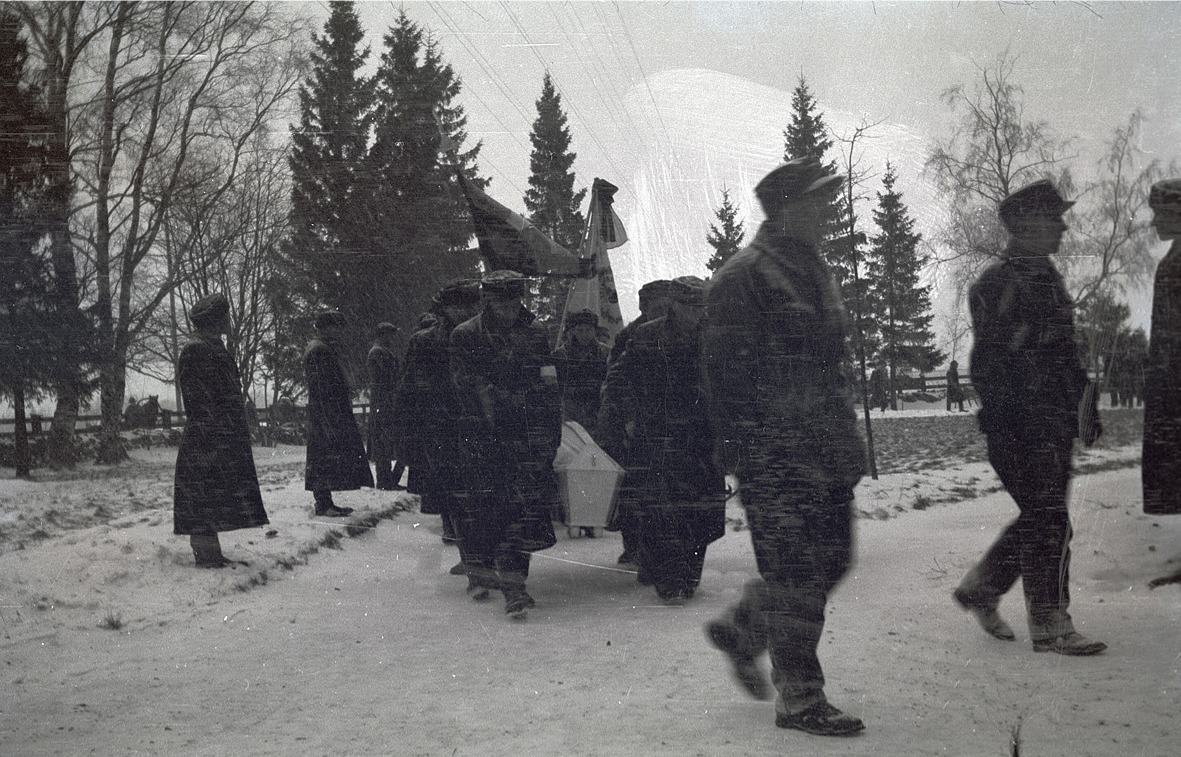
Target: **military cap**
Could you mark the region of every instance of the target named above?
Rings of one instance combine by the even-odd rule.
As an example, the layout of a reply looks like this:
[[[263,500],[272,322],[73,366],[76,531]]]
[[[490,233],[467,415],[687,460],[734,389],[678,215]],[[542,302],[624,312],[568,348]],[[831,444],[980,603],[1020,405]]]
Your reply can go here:
[[[416,331],[421,331],[431,327],[438,323],[438,318],[434,313],[427,312],[420,315],[419,319],[416,326]]]
[[[571,314],[567,320],[567,328],[572,328],[582,325],[588,325],[597,328],[598,324],[598,317],[595,313],[588,309],[584,309]]]
[[[227,299],[223,294],[215,293],[201,298],[189,309],[189,320],[195,328],[202,328],[214,326],[221,322],[229,313],[229,304]]]
[[[841,177],[831,173],[817,160],[801,158],[789,161],[770,172],[756,185],[755,192],[765,211],[769,214],[778,212],[781,205],[786,202],[841,182]]]
[[[1163,211],[1181,214],[1181,179],[1174,178],[1160,181],[1152,185],[1149,195],[1148,202],[1151,208],[1158,212]]]
[[[399,333],[400,329],[396,326],[388,322],[382,322],[377,325],[375,330],[377,335],[381,336],[384,335],[391,335]]]
[[[459,307],[471,306],[479,302],[480,295],[480,283],[474,279],[466,278],[454,280],[444,285],[432,299],[434,305],[446,307],[452,306]]]
[[[670,295],[676,301],[687,304],[700,304],[704,302],[706,283],[703,279],[695,276],[683,276],[673,280]]]
[[[494,297],[507,298],[522,297],[525,293],[525,284],[526,278],[520,273],[510,270],[496,270],[485,275],[481,280],[481,287],[482,291]]]
[[[1060,215],[1075,204],[1064,199],[1049,179],[1043,179],[1028,185],[1008,195],[999,203],[998,214],[1006,226],[1014,219],[1033,214]]]
[[[343,327],[346,323],[344,315],[340,312],[335,310],[323,311],[316,315],[314,321],[314,327],[319,330],[336,327]]]

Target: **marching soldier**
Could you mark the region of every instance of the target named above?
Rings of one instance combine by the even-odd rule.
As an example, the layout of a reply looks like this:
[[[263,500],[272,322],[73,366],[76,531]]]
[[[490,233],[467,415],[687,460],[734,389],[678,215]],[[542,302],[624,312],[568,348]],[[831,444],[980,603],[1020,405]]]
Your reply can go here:
[[[483,307],[479,314],[456,327],[450,335],[451,367],[462,405],[461,434],[465,443],[466,497],[459,536],[464,547],[471,595],[476,599],[487,598],[489,589],[499,588],[505,597],[505,611],[512,619],[524,619],[535,600],[525,591],[531,553],[556,544],[550,508],[557,491],[552,464],[561,439],[560,393],[545,331],[521,302],[525,291],[525,277],[513,271],[497,270],[482,279]]]
[[[1025,596],[1033,651],[1080,656],[1100,654],[1107,646],[1077,633],[1068,612],[1071,526],[1067,506],[1073,439],[1081,435],[1084,446],[1094,444],[1101,432],[1096,407],[1097,393],[1089,382],[1078,353],[1070,297],[1049,257],[1057,252],[1067,227],[1061,216],[1071,206],[1046,179],[1016,191],[1000,202],[999,216],[1011,238],[1001,261],[985,271],[969,290],[974,336],[970,367],[972,382],[982,400],[977,422],[987,439],[989,460],[1020,512],[954,592],[955,601],[974,615],[986,633],[1000,640],[1015,640],[1014,632],[996,611],[1002,595],[1021,577]]]
[[[841,182],[816,160],[789,161],[766,176],[755,189],[768,217],[751,243],[717,271],[708,289],[705,358],[712,408],[728,471],[735,474],[748,520],[759,574],[727,617],[706,626],[711,642],[729,656],[737,680],[757,699],[769,696],[766,682],[754,659],[768,649],[777,693],[775,725],[819,735],[845,736],[861,732],[864,723],[828,703],[817,648],[823,631],[827,598],[851,565],[853,492],[868,463],[858,430],[850,381],[845,373],[849,325],[839,291],[818,250],[823,190]]]

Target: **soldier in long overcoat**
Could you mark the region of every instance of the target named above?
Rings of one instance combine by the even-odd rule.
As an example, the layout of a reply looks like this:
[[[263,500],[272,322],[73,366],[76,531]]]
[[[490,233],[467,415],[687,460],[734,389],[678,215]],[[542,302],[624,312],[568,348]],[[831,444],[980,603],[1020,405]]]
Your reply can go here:
[[[317,333],[309,343],[304,355],[305,371],[308,388],[305,489],[313,492],[315,516],[342,517],[350,514],[353,509],[334,505],[332,491],[346,491],[375,486],[358,426],[353,415],[350,389],[338,350],[345,325],[344,315],[336,311],[326,311],[317,315],[314,324]]]
[[[1145,408],[1142,459],[1143,504],[1145,513],[1156,515],[1181,514],[1181,411],[1181,179],[1169,179],[1153,185],[1149,199],[1154,215],[1152,223],[1162,241],[1172,241],[1168,252],[1158,265],[1155,274],[1150,339],[1144,389]]]
[[[849,324],[837,286],[819,253],[821,210],[839,180],[814,160],[793,160],[771,172],[755,189],[767,215],[753,242],[725,263],[708,285],[705,358],[712,408],[728,471],[737,476],[760,577],[747,585],[743,598],[726,619],[708,625],[709,640],[729,655],[736,676],[752,696],[767,696],[766,682],[753,660],[765,649],[770,652],[776,691],[776,725],[822,735],[848,735],[862,731],[863,722],[828,704],[817,649],[824,626],[827,597],[851,565],[853,492],[867,465],[866,451],[858,430],[850,381],[846,374]]]
[[[562,420],[578,423],[595,439],[603,381],[606,377],[610,347],[597,339],[598,316],[588,309],[571,314],[567,319],[565,338],[553,353],[561,394]]]
[[[462,562],[453,572],[465,573],[463,544],[458,539],[458,519],[460,515],[457,496],[464,488],[459,472],[461,461],[459,450],[460,439],[458,423],[462,410],[452,375],[449,342],[451,332],[455,326],[473,316],[480,299],[479,283],[471,278],[450,282],[434,296],[432,306],[435,316],[430,325],[412,334],[406,353],[405,372],[396,392],[395,402],[398,436],[402,440],[400,452],[413,474],[413,490],[421,496],[420,513],[441,515],[444,525],[444,534],[457,542]]]
[[[174,534],[189,535],[197,566],[216,568],[229,564],[222,554],[218,532],[261,526],[268,523],[256,475],[239,371],[221,338],[230,328],[229,304],[223,294],[213,294],[198,300],[190,310],[189,318],[195,330],[181,351],[177,378],[184,403],[186,421],[176,459],[174,490]]]
[[[561,439],[560,394],[546,334],[521,301],[525,291],[525,279],[517,272],[501,270],[488,273],[482,281],[483,308],[478,315],[454,328],[450,337],[452,371],[463,408],[461,425],[464,447],[465,501],[459,537],[465,548],[471,596],[484,599],[490,588],[498,588],[504,593],[506,614],[515,619],[524,618],[534,602],[525,589],[531,554],[556,543],[551,515],[556,488],[552,464]]]
[[[955,601],[974,615],[986,633],[1001,640],[1015,640],[1015,634],[996,611],[1001,597],[1021,577],[1033,650],[1079,656],[1101,653],[1107,645],[1086,638],[1075,630],[1068,609],[1071,528],[1067,503],[1074,438],[1080,437],[1090,447],[1102,432],[1096,408],[1097,392],[1090,384],[1079,354],[1073,318],[1073,304],[1049,256],[1058,252],[1066,228],[1062,215],[1073,203],[1065,201],[1047,179],[1017,190],[1002,201],[997,212],[1011,237],[1000,262],[987,269],[968,291],[974,335],[970,364],[971,377],[982,404],[977,423],[986,437],[989,461],[1020,511],[954,592]]]
[[[639,479],[640,473],[629,476],[625,475],[617,496],[613,523],[608,524],[608,529],[620,531],[624,549],[616,561],[622,565],[638,565],[639,546],[638,489],[631,483]],[[643,324],[664,316],[667,312],[671,280],[652,280],[641,286],[638,295],[640,315],[619,332],[612,343],[607,366],[614,364],[623,353],[633,334]],[[629,464],[628,439],[624,439],[624,446],[609,453],[625,470]],[[613,422],[608,415],[607,422]]]
[[[599,428],[606,451],[624,446],[629,424],[633,426],[628,457],[632,487],[637,488],[640,544],[637,556],[641,583],[651,583],[660,599],[676,605],[692,597],[700,581],[707,546],[724,534],[725,478],[715,456],[701,356],[700,326],[704,310],[704,281],[695,277],[677,278],[666,316],[636,327],[622,356],[610,367],[602,399],[613,408],[602,414],[606,422]]]
[[[376,338],[367,355],[366,364],[369,377],[371,411],[367,429],[368,457],[376,466],[376,488],[384,490],[400,489],[401,474],[406,466],[400,459],[397,467],[393,467],[393,461],[400,457],[396,447],[396,424],[394,409],[395,395],[401,375],[400,361],[393,351],[393,340],[400,329],[384,321],[376,326]]]

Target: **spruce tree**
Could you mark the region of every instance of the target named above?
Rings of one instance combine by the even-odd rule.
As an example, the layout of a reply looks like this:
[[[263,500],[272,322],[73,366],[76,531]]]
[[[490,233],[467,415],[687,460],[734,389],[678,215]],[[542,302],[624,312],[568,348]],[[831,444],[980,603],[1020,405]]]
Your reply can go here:
[[[735,254],[742,248],[745,232],[743,223],[737,219],[737,207],[732,203],[728,189],[723,189],[722,205],[714,212],[720,226],[710,225],[707,241],[714,251],[706,265],[711,272],[716,272]]]
[[[54,377],[55,327],[60,324],[53,307],[53,283],[50,262],[38,249],[48,230],[39,220],[39,206],[46,187],[43,174],[47,156],[43,136],[47,130],[37,88],[30,85],[25,68],[28,58],[19,16],[6,10],[0,10],[0,149],[0,331],[0,395],[12,401],[15,413],[15,475],[28,476],[32,465],[25,420],[26,398],[52,386]]]
[[[896,401],[897,372],[903,368],[912,368],[922,372],[933,370],[944,358],[934,344],[929,286],[921,285],[920,274],[929,259],[918,250],[922,235],[914,231],[914,221],[895,186],[898,175],[888,161],[882,184],[884,191],[877,194],[878,206],[874,211],[874,218],[880,233],[871,238],[871,249],[868,258],[868,272],[875,293],[872,299],[878,309],[882,357],[887,365],[892,403]]]
[[[464,151],[466,114],[455,101],[463,85],[451,66],[444,61],[431,35],[402,12],[383,38],[384,50],[376,77],[376,111],[374,139],[366,161],[365,186],[363,231],[366,238],[356,244],[363,257],[357,267],[366,273],[367,289],[354,293],[353,309],[360,328],[370,331],[377,322],[386,321],[399,325],[407,336],[439,287],[454,277],[475,275],[475,258],[465,254],[473,232],[470,214],[458,184],[457,171],[479,189],[488,184],[475,173],[480,143]],[[440,147],[442,135],[457,148],[441,160]]]
[[[826,157],[833,143],[828,134],[828,129],[803,76],[800,76],[792,97],[792,119],[784,133],[785,140],[784,161],[799,159],[813,159],[819,162],[831,173],[837,174],[836,161]],[[848,250],[847,240],[841,241],[844,234],[839,205],[840,185],[835,185],[825,191],[826,204],[821,216],[822,235],[821,252],[842,290],[850,274],[847,260]]]
[[[359,47],[365,35],[352,2],[333,2],[323,36],[313,35],[311,76],[299,89],[300,125],[291,129],[292,145],[290,164],[293,177],[291,235],[282,252],[282,266],[289,275],[272,283],[269,299],[276,309],[279,332],[275,338],[276,349],[268,350],[264,360],[274,375],[303,374],[299,350],[279,349],[278,344],[303,344],[310,333],[311,314],[320,309],[335,308],[358,317],[353,306],[358,292],[368,288],[366,271],[359,265],[368,236],[364,221],[365,198],[371,189],[364,173],[374,109],[374,81],[360,74],[370,50]]]
[[[577,252],[586,223],[580,208],[588,190],[584,188],[574,192],[575,174],[572,167],[577,154],[570,151],[571,137],[560,95],[555,89],[550,74],[545,72],[542,93],[536,103],[537,115],[530,134],[531,145],[529,187],[523,198],[528,220],[555,242],[573,252]],[[539,280],[532,297],[531,307],[543,323],[555,323],[560,320],[568,285],[564,279],[546,277]]]

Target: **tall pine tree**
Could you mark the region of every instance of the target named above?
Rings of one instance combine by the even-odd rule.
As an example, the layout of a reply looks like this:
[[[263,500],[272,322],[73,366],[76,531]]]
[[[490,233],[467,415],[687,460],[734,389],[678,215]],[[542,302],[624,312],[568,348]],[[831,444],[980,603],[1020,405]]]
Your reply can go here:
[[[715,210],[715,216],[721,227],[710,224],[710,230],[707,236],[707,242],[714,250],[706,265],[711,272],[716,272],[742,248],[745,235],[743,222],[737,219],[737,208],[730,199],[729,189],[723,189],[722,204]]]
[[[537,115],[530,134],[531,145],[529,187],[524,196],[526,212],[531,223],[557,243],[573,252],[577,251],[586,223],[580,208],[588,190],[584,188],[574,192],[575,174],[572,167],[577,154],[570,151],[571,137],[560,95],[555,89],[550,74],[545,72],[541,96],[536,102]],[[543,323],[554,324],[561,320],[568,284],[563,278],[542,277],[538,282],[532,297],[531,307]]]
[[[0,131],[0,272],[0,376],[0,396],[12,400],[15,416],[15,467],[17,476],[29,476],[32,463],[25,420],[25,400],[53,384],[55,310],[53,306],[53,282],[50,263],[42,243],[48,230],[39,220],[39,207],[45,191],[44,169],[47,157],[43,137],[47,130],[38,89],[30,84],[25,67],[29,57],[19,16],[0,8]]]
[[[892,406],[896,406],[898,371],[906,367],[924,372],[932,370],[944,359],[942,353],[934,346],[935,336],[931,328],[930,286],[921,285],[920,274],[929,259],[918,250],[921,237],[914,229],[914,221],[895,186],[898,175],[888,161],[883,181],[883,192],[878,192],[878,206],[874,211],[874,218],[880,233],[872,238],[867,268],[874,290],[872,301],[878,309],[881,345],[880,356],[888,368],[889,388]]]
[[[358,328],[369,332],[379,320],[400,325],[407,336],[439,287],[454,277],[475,275],[475,256],[466,253],[474,229],[456,176],[458,170],[474,185],[483,189],[488,183],[476,175],[476,160],[481,144],[464,151],[466,115],[456,100],[462,84],[450,65],[444,61],[431,35],[402,12],[383,38],[384,50],[376,77],[376,114],[374,140],[366,162],[365,218],[362,226],[365,238],[356,244],[363,257],[357,266],[368,274],[369,287],[354,302]],[[440,144],[443,135],[455,148],[441,161]]]
[[[831,173],[838,173],[835,160],[828,159],[827,155],[833,144],[822,114],[817,109],[817,104],[808,87],[805,78],[801,75],[792,96],[792,119],[784,133],[785,140],[784,157],[785,161],[810,158],[819,162]],[[845,233],[841,219],[840,204],[840,184],[825,190],[827,202],[821,216],[822,234],[821,252],[842,290],[850,276],[849,265],[846,259],[848,254],[848,241],[842,239]]]
[[[273,281],[268,296],[277,314],[278,332],[264,359],[273,376],[302,375],[301,350],[289,345],[302,345],[310,333],[311,314],[322,308],[338,308],[358,320],[360,315],[355,307],[359,292],[370,289],[363,251],[368,236],[365,224],[365,199],[371,190],[364,174],[374,110],[374,81],[360,73],[370,51],[360,47],[365,35],[352,2],[333,2],[323,36],[313,35],[312,71],[308,81],[299,88],[300,125],[291,129],[292,149],[290,160],[293,181],[291,236],[282,253],[284,268],[291,274]]]

